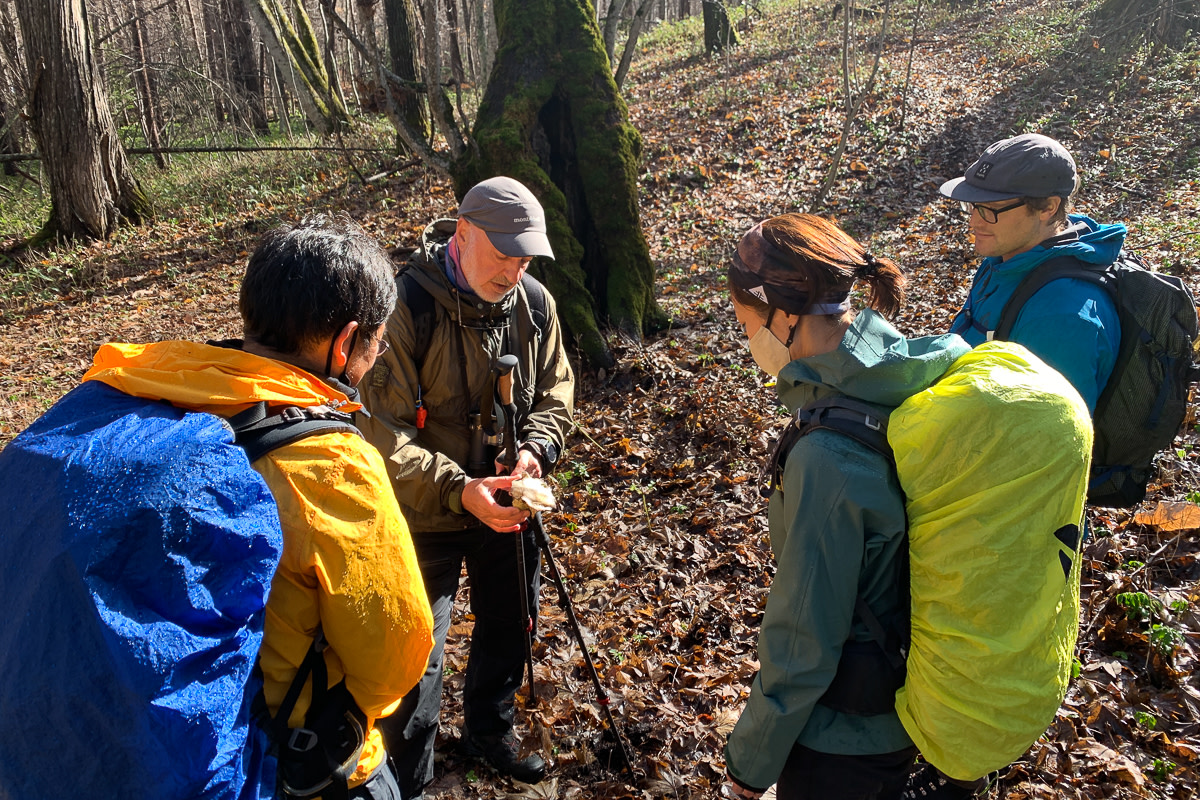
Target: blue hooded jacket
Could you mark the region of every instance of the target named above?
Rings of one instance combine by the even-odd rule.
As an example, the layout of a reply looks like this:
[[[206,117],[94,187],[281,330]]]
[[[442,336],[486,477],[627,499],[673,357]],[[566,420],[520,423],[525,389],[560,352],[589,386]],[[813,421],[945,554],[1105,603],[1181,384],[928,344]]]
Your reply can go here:
[[[1080,393],[1092,413],[1109,378],[1119,350],[1120,328],[1117,310],[1110,296],[1098,285],[1079,279],[1060,279],[1047,284],[1027,302],[1016,319],[1009,340],[1022,344],[1065,376]],[[1128,232],[1123,224],[1101,225],[1086,216],[1074,214],[1067,216],[1078,238],[1056,238],[1049,246],[1041,245],[1007,259],[986,258],[975,273],[969,295],[950,327],[973,347],[989,339],[999,323],[1004,306],[1023,279],[1039,265],[1052,258],[1070,255],[1085,263],[1105,265],[1115,262]]]

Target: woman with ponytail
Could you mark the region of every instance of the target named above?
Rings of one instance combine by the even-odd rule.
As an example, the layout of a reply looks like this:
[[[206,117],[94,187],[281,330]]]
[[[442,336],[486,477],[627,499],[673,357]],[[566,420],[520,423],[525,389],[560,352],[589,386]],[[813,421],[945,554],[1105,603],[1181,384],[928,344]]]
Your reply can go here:
[[[823,427],[800,435],[796,425],[789,425],[765,471],[770,493],[768,524],[777,569],[762,621],[758,654],[761,667],[751,686],[749,700],[727,744],[725,797],[756,798],[775,783],[779,800],[901,798],[917,752],[894,710],[894,692],[904,681],[903,652],[908,630],[907,551],[904,498],[888,458],[871,444]],[[908,340],[887,321],[902,307],[905,278],[894,262],[874,255],[830,221],[810,214],[786,214],[754,226],[739,241],[728,275],[733,308],[756,364],[776,378],[780,401],[802,420],[815,403],[845,397],[867,418],[881,421],[906,398],[929,387],[968,347],[956,334]],[[861,296],[867,307],[856,311],[854,301]]]

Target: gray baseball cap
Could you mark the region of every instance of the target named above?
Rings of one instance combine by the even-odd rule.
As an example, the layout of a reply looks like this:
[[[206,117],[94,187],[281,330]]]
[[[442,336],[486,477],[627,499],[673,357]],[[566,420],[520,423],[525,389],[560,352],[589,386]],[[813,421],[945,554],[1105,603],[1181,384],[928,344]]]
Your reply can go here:
[[[544,211],[539,201],[523,184],[511,178],[501,176],[488,179],[477,184],[468,191],[459,207],[458,215],[484,231],[492,245],[501,253],[511,257],[554,256],[548,237]]]
[[[972,203],[991,202],[1024,197],[1044,198],[1054,196],[1069,197],[1076,189],[1078,180],[1075,162],[1067,150],[1055,140],[1039,134],[1025,134],[993,143],[966,171],[965,176],[948,181],[940,187],[940,193],[953,199]]]

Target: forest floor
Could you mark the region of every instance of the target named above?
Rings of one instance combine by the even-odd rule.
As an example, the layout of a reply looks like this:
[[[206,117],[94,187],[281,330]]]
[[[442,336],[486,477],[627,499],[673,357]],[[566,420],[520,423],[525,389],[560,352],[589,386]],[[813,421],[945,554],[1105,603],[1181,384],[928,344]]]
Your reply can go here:
[[[722,750],[754,675],[757,629],[773,573],[757,470],[785,415],[749,356],[722,289],[723,266],[741,232],[763,218],[798,209],[826,214],[910,273],[910,301],[897,324],[909,334],[942,333],[964,297],[975,261],[958,206],[937,197],[940,182],[959,175],[990,141],[1037,130],[1063,140],[1079,162],[1084,185],[1078,209],[1101,221],[1126,221],[1130,245],[1160,269],[1200,284],[1200,53],[1115,45],[1100,37],[1082,5],[1042,0],[996,0],[925,11],[912,52],[911,82],[906,85],[912,9],[902,14],[881,45],[885,64],[856,124],[835,182],[823,204],[811,205],[836,147],[844,116],[839,66],[842,28],[823,5],[767,3],[730,53],[712,59],[701,52],[698,20],[657,30],[643,42],[626,90],[632,117],[643,138],[642,222],[659,270],[658,297],[676,326],[642,342],[611,339],[620,364],[609,372],[578,365],[577,431],[555,477],[564,509],[548,517],[555,553],[639,776],[631,782],[615,766],[616,752],[552,585],[545,586],[536,652],[538,703],[520,715],[519,732],[551,762],[550,778],[538,787],[521,787],[461,758],[457,751],[469,616],[461,606],[447,646],[447,687],[435,782],[426,797],[712,798],[724,772]],[[46,251],[0,271],[0,443],[8,441],[79,380],[98,345],[111,340],[212,339],[238,335],[236,296],[243,260],[268,225],[313,211],[346,211],[390,247],[410,247],[425,223],[456,208],[447,180],[416,166],[365,186],[340,160],[315,156],[303,165],[233,157],[188,180],[225,187],[221,206],[197,202],[107,242]],[[988,790],[988,798],[1192,798],[1200,796],[1200,682],[1195,671],[1200,633],[1200,450],[1192,418],[1141,506],[1133,511],[1091,510],[1094,537],[1085,545],[1079,674],[1049,731]],[[860,24],[857,74],[868,72],[873,29]],[[1117,598],[1143,593],[1140,610]]]

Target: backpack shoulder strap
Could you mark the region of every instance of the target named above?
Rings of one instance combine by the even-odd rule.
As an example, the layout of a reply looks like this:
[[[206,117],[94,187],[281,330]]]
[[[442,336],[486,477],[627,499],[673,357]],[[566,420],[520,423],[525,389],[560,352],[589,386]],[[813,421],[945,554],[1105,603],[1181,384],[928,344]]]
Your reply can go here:
[[[414,353],[418,373],[431,343],[433,330],[436,322],[434,302],[432,295],[411,273],[413,266],[407,263],[401,270],[399,280],[403,285],[405,302],[409,309],[414,330]]]
[[[345,679],[330,688],[324,651],[329,646],[319,623],[312,641],[275,715],[271,715],[262,688],[257,692],[251,701],[251,713],[260,728],[267,732],[271,749],[278,761],[278,780],[281,797],[310,799],[319,793],[324,800],[347,800],[348,783],[356,768],[366,740],[368,718],[345,687]],[[312,685],[310,702],[303,727],[290,728],[289,721],[300,695],[310,676]],[[255,670],[261,681],[261,664],[256,661]]]
[[[308,407],[288,406],[272,415],[265,400],[260,402],[226,420],[234,433],[235,442],[244,449],[251,463],[280,447],[320,433],[336,431],[347,431],[361,435],[350,414],[338,411],[324,405]]]
[[[809,403],[797,413],[796,423],[801,429],[801,437],[817,430],[830,430],[848,437],[884,456],[894,468],[895,462],[891,447],[887,440],[887,430],[888,418],[871,405],[842,395],[834,395]]]
[[[887,440],[887,417],[880,415],[877,409],[866,403],[841,395],[834,395],[816,400],[798,410],[790,423],[780,434],[760,473],[761,488],[760,493],[765,499],[781,486],[783,472],[786,460],[792,448],[800,438],[816,430],[830,430],[852,439],[884,456],[894,470],[895,464],[894,456]]]
[[[531,313],[539,337],[544,335],[548,319],[548,306],[545,287],[526,272],[522,277],[520,282],[524,288],[528,300]]]
[[[888,712],[894,706],[894,693],[904,682],[909,641],[908,616],[898,617],[890,627],[881,622],[860,592],[855,599],[854,613],[870,631],[869,644],[852,640],[846,643],[833,681],[817,702],[841,712],[856,715],[874,715]],[[871,405],[842,395],[832,395],[815,401],[800,409],[780,440],[773,457],[772,489],[780,482],[787,453],[799,438],[818,430],[829,430],[847,437],[884,456],[892,473],[895,474],[895,458],[887,438],[888,418]],[[906,564],[899,577],[903,594],[908,595],[908,569]],[[907,546],[902,552],[907,557]]]
[[[1063,278],[1071,278],[1089,281],[1111,291],[1103,273],[1107,265],[1089,265],[1072,256],[1061,256],[1046,260],[1028,273],[1014,291],[1001,312],[1000,319],[991,337],[995,340],[1008,340],[1012,329],[1024,305],[1039,291],[1050,282]],[[1125,258],[1124,250],[1117,258]]]

